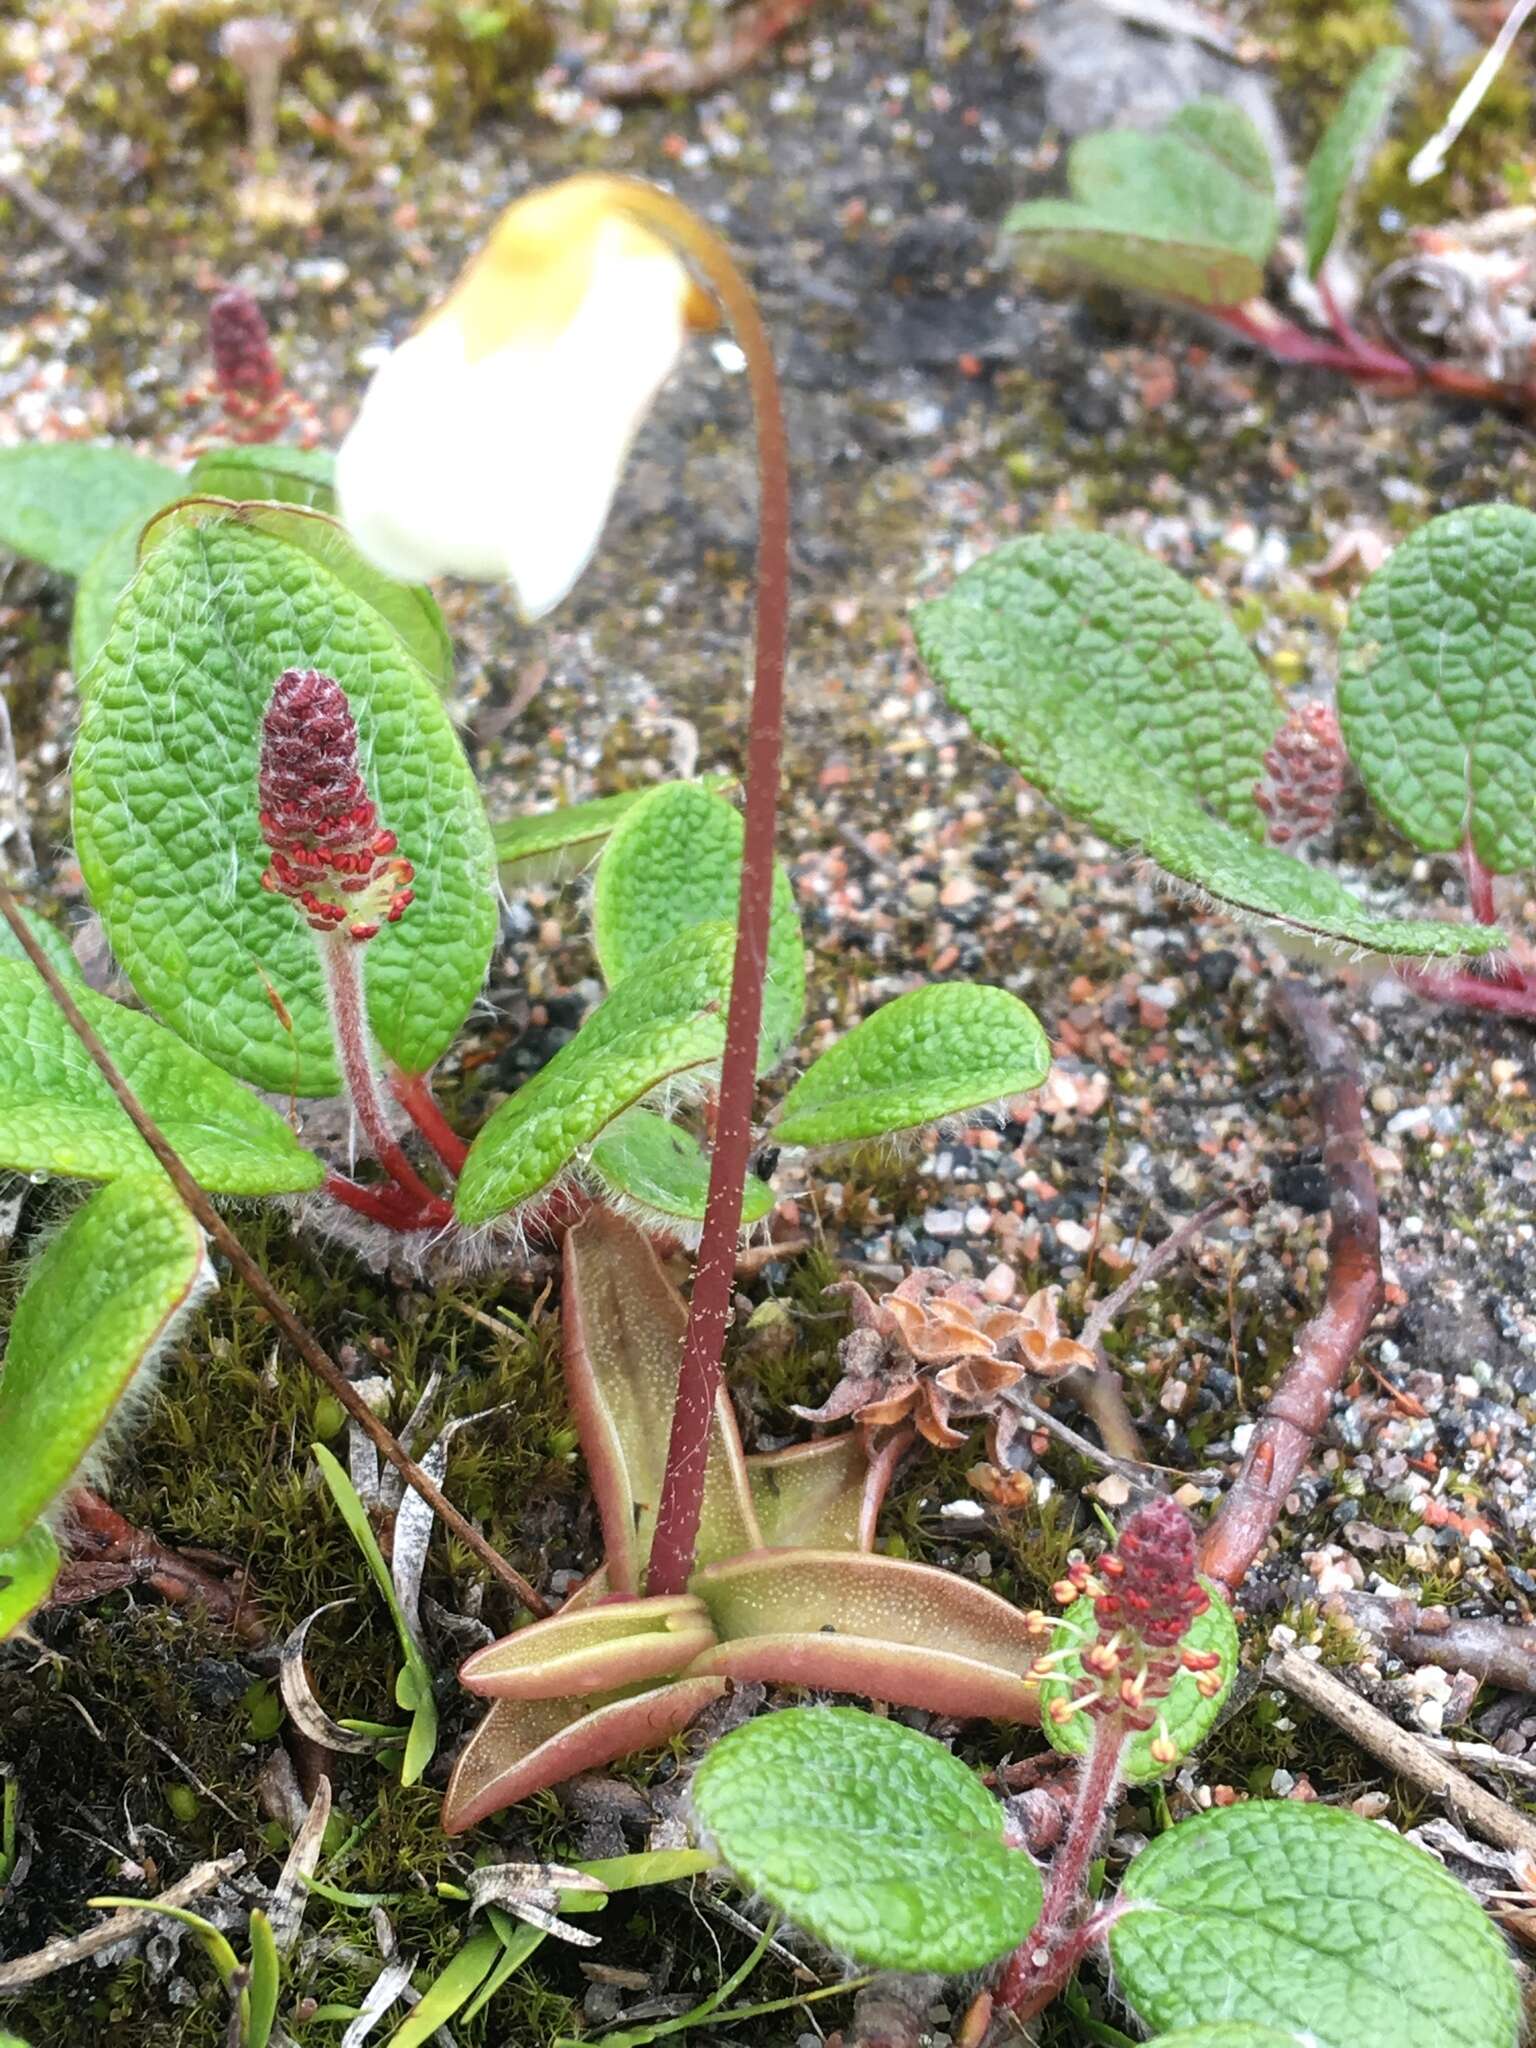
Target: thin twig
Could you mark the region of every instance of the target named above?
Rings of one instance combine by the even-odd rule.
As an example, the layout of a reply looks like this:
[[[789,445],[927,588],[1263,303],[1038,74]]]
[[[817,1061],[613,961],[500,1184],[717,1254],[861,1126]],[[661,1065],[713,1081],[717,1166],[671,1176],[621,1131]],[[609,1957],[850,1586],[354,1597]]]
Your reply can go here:
[[[95,270],[105,266],[108,260],[107,253],[79,222],[47,194],[38,189],[22,173],[0,170],[0,188],[34,217],[64,245],[81,265]]]
[[[1471,1617],[1454,1615],[1442,1607],[1422,1607],[1410,1597],[1350,1591],[1334,1594],[1327,1603],[1327,1612],[1345,1617],[1355,1628],[1378,1640],[1389,1654],[1416,1668],[1428,1664],[1452,1671],[1466,1670],[1482,1681],[1516,1692],[1536,1694],[1536,1627],[1506,1622],[1495,1616]]]
[[[1201,1570],[1235,1593],[1268,1538],[1328,1416],[1333,1399],[1372,1321],[1382,1292],[1378,1195],[1365,1141],[1363,1087],[1355,1052],[1318,994],[1299,980],[1286,980],[1275,990],[1275,1008],[1302,1044],[1317,1075],[1316,1112],[1323,1133],[1322,1158],[1330,1186],[1331,1240],[1324,1307],[1299,1332],[1293,1357],[1258,1424],[1237,1477],[1204,1537]]]
[[[0,1997],[14,1993],[76,1963],[85,1960],[138,1933],[152,1930],[157,1923],[152,1910],[121,1910],[78,1935],[51,1940],[41,1950],[0,1964]],[[146,1907],[184,1907],[237,1874],[246,1866],[245,1852],[237,1851],[220,1860],[198,1863],[188,1874],[152,1901],[146,1901]]]
[[[1536,1856],[1536,1822],[1472,1780],[1428,1747],[1426,1742],[1402,1728],[1355,1693],[1335,1675],[1293,1649],[1273,1651],[1265,1666],[1266,1675],[1333,1723],[1393,1771],[1429,1792],[1470,1828],[1498,1846]]]
[[[1096,1445],[1023,1394],[1016,1387],[1003,1390],[1002,1399],[1037,1426],[1051,1434],[1098,1468],[1123,1476],[1140,1494],[1155,1490],[1155,1482],[1149,1479],[1148,1474],[1173,1469],[1154,1465],[1144,1458],[1123,1459]]]
[[[1135,1296],[1179,1258],[1208,1227],[1231,1209],[1241,1207],[1251,1214],[1264,1200],[1263,1190],[1252,1184],[1231,1191],[1215,1199],[1184,1220],[1144,1256],[1131,1273],[1111,1294],[1091,1306],[1078,1340],[1089,1348],[1101,1348],[1104,1333],[1116,1322]]]
[[[551,1612],[548,1605],[403,1450],[232,1231],[120,1073],[107,1050],[35,938],[8,886],[0,881],[0,912],[76,1035],[104,1077],[112,1093],[166,1173],[184,1204],[297,1354],[450,1529],[538,1618]]]

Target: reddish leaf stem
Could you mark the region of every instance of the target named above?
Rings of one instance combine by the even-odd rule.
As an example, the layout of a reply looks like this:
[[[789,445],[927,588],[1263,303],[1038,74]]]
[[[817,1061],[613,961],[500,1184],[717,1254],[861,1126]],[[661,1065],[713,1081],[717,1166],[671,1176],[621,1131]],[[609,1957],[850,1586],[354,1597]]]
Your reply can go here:
[[[383,1454],[459,1539],[538,1617],[550,1612],[548,1605],[472,1523],[458,1511],[374,1413],[233,1232],[124,1079],[101,1040],[30,929],[9,887],[0,881],[0,913],[126,1115],[163,1168],[186,1207],[287,1341]]]
[[[1382,1290],[1378,1195],[1365,1141],[1362,1080],[1352,1045],[1330,1016],[1322,998],[1302,982],[1290,979],[1277,986],[1274,1006],[1304,1048],[1317,1077],[1316,1111],[1323,1135],[1322,1157],[1330,1188],[1331,1237],[1324,1307],[1301,1329],[1292,1358],[1252,1438],[1239,1474],[1203,1539],[1200,1569],[1234,1594],[1264,1546],[1326,1420],[1334,1396],[1375,1314]]]
[[[1481,862],[1468,832],[1461,850],[1461,861],[1468,891],[1469,904],[1476,922],[1486,926],[1496,925],[1498,919],[1494,899],[1494,874]]]
[[[1511,384],[1455,364],[1413,358],[1368,340],[1340,316],[1335,323],[1335,340],[1326,340],[1309,332],[1257,300],[1267,317],[1258,317],[1245,305],[1214,307],[1191,304],[1193,309],[1278,361],[1338,371],[1358,381],[1399,384],[1405,391],[1429,388],[1481,402],[1527,410],[1536,407],[1536,383]]]
[[[1536,982],[1513,966],[1506,970],[1508,978],[1492,979],[1468,969],[1440,969],[1402,964],[1397,967],[1398,978],[1410,989],[1429,1000],[1536,1021]]]
[[[361,946],[344,931],[316,936],[327,982],[335,1042],[352,1105],[376,1159],[403,1192],[412,1198],[426,1220],[442,1224],[453,1222],[453,1210],[418,1174],[395,1137],[378,1090],[364,1000]]]
[[[449,1125],[433,1092],[429,1077],[424,1074],[408,1074],[391,1066],[388,1071],[388,1082],[395,1099],[406,1112],[419,1133],[429,1143],[446,1170],[456,1178],[461,1173],[468,1154],[468,1147]]]
[[[1103,1924],[1096,1917],[1082,1918],[1087,1873],[1097,1847],[1114,1815],[1121,1762],[1129,1734],[1118,1713],[1094,1719],[1091,1747],[1083,1764],[1066,1836],[1050,1865],[1041,1914],[1033,1930],[1008,1960],[994,1995],[995,2005],[1024,2022],[1041,2012],[1055,1998],[1085,1953],[1102,1938]]]
[[[787,636],[789,503],[788,454],[772,347],[754,296],[723,242],[669,195],[643,184],[619,181],[624,207],[672,242],[695,264],[719,302],[745,355],[755,415],[760,497],[757,567],[755,676],[748,739],[743,858],[734,961],[710,1184],[647,1583],[650,1594],[680,1593],[692,1574],[703,1497],[710,1429],[731,1302],[745,1177],[752,1145],[752,1121],[772,894]]]
[[[435,1208],[430,1212],[392,1183],[362,1185],[335,1173],[328,1173],[324,1185],[325,1194],[342,1206],[392,1230],[402,1232],[441,1228],[441,1219]]]

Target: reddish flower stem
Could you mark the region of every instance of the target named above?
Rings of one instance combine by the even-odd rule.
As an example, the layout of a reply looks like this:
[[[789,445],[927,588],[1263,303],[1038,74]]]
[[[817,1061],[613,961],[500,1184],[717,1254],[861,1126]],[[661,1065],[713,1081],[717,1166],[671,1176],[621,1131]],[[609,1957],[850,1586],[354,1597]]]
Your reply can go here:
[[[1362,1081],[1352,1045],[1331,1018],[1321,997],[1299,980],[1282,981],[1275,992],[1275,1009],[1302,1044],[1317,1075],[1316,1111],[1323,1135],[1322,1154],[1330,1189],[1331,1236],[1324,1307],[1301,1330],[1293,1356],[1258,1425],[1236,1480],[1204,1536],[1200,1569],[1234,1594],[1265,1544],[1327,1418],[1333,1398],[1375,1314],[1382,1287],[1377,1189],[1365,1144]]]
[[[1103,1925],[1095,1918],[1080,1919],[1088,1871],[1098,1844],[1113,1817],[1121,1763],[1129,1734],[1118,1714],[1095,1718],[1091,1746],[1083,1765],[1066,1835],[1050,1866],[1041,1914],[1036,1926],[1009,1958],[994,1995],[995,2005],[1024,2022],[1041,2012],[1054,1999],[1089,1948],[1102,1938]]]
[[[393,1134],[377,1085],[365,1009],[360,946],[346,932],[318,935],[316,941],[326,976],[336,1048],[354,1110],[375,1157],[399,1188],[418,1205],[423,1220],[443,1224],[453,1221],[452,1207],[433,1191],[418,1174]]]
[[[390,1067],[387,1076],[390,1089],[395,1099],[406,1112],[419,1133],[428,1142],[447,1171],[456,1177],[462,1172],[469,1148],[448,1123],[434,1095],[427,1074],[406,1074],[398,1068]]]
[[[745,355],[755,417],[760,499],[757,568],[755,673],[748,739],[743,859],[734,960],[710,1183],[647,1582],[652,1595],[681,1593],[692,1575],[714,1407],[731,1304],[744,1182],[752,1146],[753,1112],[772,894],[787,639],[789,506],[788,453],[772,347],[754,296],[724,244],[678,202],[654,187],[617,180],[623,207],[677,246],[697,267],[718,300]]]
[[[0,881],[0,913],[122,1109],[166,1173],[181,1200],[280,1333],[392,1465],[461,1541],[539,1618],[551,1611],[546,1603],[476,1527],[451,1504],[433,1479],[407,1454],[233,1232],[122,1076],[98,1035],[27,924],[10,889]]]
[[[1394,383],[1407,391],[1426,387],[1477,401],[1526,411],[1536,408],[1536,383],[1510,384],[1459,365],[1411,358],[1366,339],[1340,315],[1334,321],[1336,340],[1324,340],[1278,314],[1269,319],[1256,318],[1242,306],[1192,306],[1198,312],[1278,361],[1337,371],[1362,382]]]
[[[1486,926],[1495,925],[1498,921],[1494,898],[1494,875],[1482,862],[1476,851],[1469,833],[1464,840],[1461,852],[1461,861],[1468,891],[1469,904],[1476,922]]]

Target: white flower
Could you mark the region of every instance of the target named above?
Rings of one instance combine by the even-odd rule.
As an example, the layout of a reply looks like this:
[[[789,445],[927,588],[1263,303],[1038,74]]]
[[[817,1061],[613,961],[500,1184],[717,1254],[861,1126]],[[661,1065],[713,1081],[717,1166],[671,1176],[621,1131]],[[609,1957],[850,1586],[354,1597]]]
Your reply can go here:
[[[714,326],[714,310],[671,247],[624,212],[621,185],[597,176],[576,178],[536,193],[510,207],[446,300],[381,365],[337,457],[336,485],[341,516],[360,550],[381,570],[412,581],[450,573],[477,580],[510,580],[522,615],[536,620],[567,595],[596,548],[633,435],[677,359],[689,330]]]

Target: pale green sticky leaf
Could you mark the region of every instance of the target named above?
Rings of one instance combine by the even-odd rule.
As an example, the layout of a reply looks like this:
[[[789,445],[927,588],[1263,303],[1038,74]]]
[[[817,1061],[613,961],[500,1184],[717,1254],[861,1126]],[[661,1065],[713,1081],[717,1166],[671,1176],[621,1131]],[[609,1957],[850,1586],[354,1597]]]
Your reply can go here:
[[[1076,741],[1086,761],[1106,739],[1133,754],[1141,777],[1157,795],[1172,782],[1257,840],[1265,823],[1254,796],[1267,749],[1284,715],[1276,692],[1226,610],[1146,551],[1109,534],[1068,531],[1008,541],[964,572],[945,596],[917,608],[919,648],[952,702],[992,744]]]
[[[592,904],[592,935],[601,969],[610,986],[616,986],[655,950],[691,927],[737,920],[744,830],[742,816],[730,802],[697,784],[673,783],[647,793],[616,825],[597,865]],[[805,1010],[806,960],[792,887],[784,870],[775,864],[764,1000],[761,1066],[774,1065],[798,1030]]]
[[[1035,201],[1014,207],[1003,224],[1025,257],[1043,268],[1069,268],[1130,289],[1212,305],[1237,304],[1261,292],[1264,267],[1279,230],[1273,171],[1263,140],[1247,116],[1229,101],[1207,98],[1186,105],[1159,131],[1116,129],[1085,136],[1072,145],[1066,166],[1071,199]]]
[[[1110,1950],[1118,1988],[1150,2028],[1198,2025],[1216,2013],[1269,2025],[1279,2016],[1314,2048],[1362,2048],[1362,2044],[1455,2042],[1458,2048],[1515,2048],[1521,2029],[1521,1992],[1502,1937],[1473,1898],[1436,1860],[1391,1832],[1344,1809],[1277,1801],[1255,1801],[1197,1816],[1170,1829],[1134,1860],[1121,1888],[1128,1910],[1111,1929]]]
[[[59,976],[74,989],[84,985],[84,975],[67,940],[56,928],[44,918],[24,906],[19,906],[24,921]],[[29,958],[8,923],[0,918],[0,960],[28,962]]]
[[[549,1187],[612,1122],[670,1080],[716,1065],[723,1055],[734,933],[728,925],[693,926],[657,950],[589,1015],[573,1039],[491,1116],[471,1146],[456,1192],[455,1209],[461,1223],[472,1226],[489,1221]]]
[[[1149,558],[1105,536],[1062,535],[1008,544],[964,574],[948,596],[918,607],[916,630],[921,653],[956,709],[1036,787],[1111,843],[1141,852],[1177,883],[1199,891],[1239,918],[1261,922],[1304,944],[1402,956],[1471,956],[1501,950],[1508,942],[1496,929],[1383,916],[1357,900],[1332,875],[1262,843],[1263,818],[1252,795],[1280,709],[1228,620]]]
[[[61,1560],[55,1539],[46,1525],[36,1524],[14,1545],[0,1549],[0,1642],[24,1624],[48,1596],[60,1570]]]
[[[548,1937],[544,1930],[513,1919],[499,1908],[487,1907],[486,1917],[492,1930],[501,1944],[502,1951],[472,1998],[461,2010],[460,2018],[466,2024],[474,2019],[497,1994],[507,1980],[531,1958]]]
[[[1041,1085],[1051,1067],[1050,1043],[1031,1009],[1007,991],[982,984],[950,983],[929,985],[884,1004],[820,1056],[787,1094],[772,1130],[776,1142],[789,1146],[836,1146],[918,1127],[978,1110]]]
[[[29,2044],[19,2036],[3,2028],[0,2028],[0,2048],[29,2048]]]
[[[164,465],[117,446],[76,442],[32,443],[0,449],[0,545],[74,577],[82,574],[103,544],[131,519],[141,522],[180,493],[182,480]]]
[[[327,451],[255,445],[212,449],[197,460],[189,474],[150,511],[190,491],[233,499],[272,500],[332,509],[330,478],[335,458]],[[83,674],[107,637],[118,600],[134,575],[147,514],[138,511],[126,519],[93,555],[78,582],[71,625],[71,663],[77,677]]]
[[[1152,1754],[1152,1743],[1164,1733],[1177,1745],[1180,1761],[1198,1747],[1220,1713],[1237,1667],[1239,1643],[1230,1608],[1214,1581],[1201,1579],[1211,1603],[1183,1635],[1179,1648],[1220,1656],[1221,1689],[1210,1699],[1199,1693],[1194,1673],[1180,1669],[1165,1700],[1158,1703],[1158,1725],[1134,1735],[1123,1753],[1122,1774],[1126,1781],[1136,1785],[1159,1777],[1178,1764],[1161,1764]],[[1049,1649],[1068,1653],[1054,1675],[1040,1682],[1041,1728],[1054,1749],[1067,1756],[1086,1755],[1094,1726],[1090,1716],[1080,1712],[1060,1726],[1051,1720],[1050,1709],[1056,1700],[1069,1700],[1084,1690],[1085,1680],[1077,1650],[1097,1637],[1098,1629],[1092,1597],[1076,1601],[1057,1621]]]
[[[412,1715],[402,1763],[401,1783],[408,1786],[418,1781],[436,1749],[438,1722],[432,1675],[402,1607],[389,1568],[381,1552],[367,1512],[346,1471],[322,1444],[310,1446],[325,1482],[391,1614],[401,1646],[404,1664],[395,1677],[395,1701]]]
[[[290,502],[285,494],[283,503],[236,503],[220,497],[187,497],[165,511],[147,529],[140,546],[140,559],[176,532],[192,524],[228,524],[232,519],[308,554],[348,590],[372,607],[393,629],[405,647],[441,688],[453,682],[453,646],[436,600],[424,585],[405,584],[377,569],[361,555],[340,521],[304,502]]]
[[[274,2027],[281,1984],[281,1963],[270,1919],[265,1911],[255,1907],[250,1914],[249,1929],[251,1947],[246,2048],[267,2048]]]
[[[770,1712],[717,1742],[694,1778],[692,1798],[696,1825],[740,1882],[834,1950],[878,1969],[954,1974],[984,1967],[1017,1945],[1037,1919],[1043,1895],[1030,1857],[1004,1845],[1002,1808],[971,1770],[937,1742],[899,1723],[852,1709],[816,1707]]]
[[[561,880],[584,869],[596,856],[621,818],[653,791],[641,788],[496,823],[491,828],[504,888],[512,889]],[[722,791],[734,786],[735,778],[725,774],[702,778],[702,788]]]
[[[1304,224],[1307,270],[1315,278],[1339,232],[1341,212],[1357,178],[1362,175],[1383,134],[1395,102],[1414,64],[1413,52],[1406,44],[1380,49],[1354,78],[1306,168],[1304,191]]]
[[[120,1180],[94,1194],[48,1244],[32,1268],[13,1314],[0,1382],[0,1547],[16,1545],[62,1494],[89,1456],[138,1372],[158,1350],[193,1297],[205,1266],[202,1233],[163,1175]]]
[[[1434,518],[1399,546],[1356,599],[1340,646],[1338,704],[1345,742],[1372,799],[1406,837],[1427,851],[1454,852],[1468,835],[1482,863],[1498,874],[1536,865],[1536,513],[1495,502]]]
[[[286,667],[316,668],[339,681],[356,719],[369,791],[415,869],[416,902],[365,948],[370,1021],[384,1053],[409,1073],[425,1070],[451,1042],[481,986],[498,926],[490,832],[471,771],[431,680],[376,609],[300,549],[232,515],[178,526],[152,547],[120,604],[108,640],[90,673],[75,764],[75,821],[80,865],[115,952],[145,1000],[190,1043],[257,1086],[306,1095],[334,1094],[340,1085],[314,938],[288,901],[261,888],[266,856],[256,815],[259,730],[276,678]]]
[[[710,1155],[692,1134],[649,1110],[637,1109],[628,1112],[593,1144],[588,1164],[606,1195],[640,1211],[640,1220],[656,1229],[670,1224],[701,1225],[704,1216],[709,1186]],[[773,1210],[774,1191],[756,1175],[747,1175],[740,1226],[747,1229]]]
[[[71,994],[140,1101],[201,1184],[212,1193],[255,1195],[306,1191],[323,1183],[324,1165],[301,1145],[283,1117],[153,1019],[79,985]],[[0,959],[0,1168],[102,1181],[159,1170],[152,1155],[30,962]]]
[[[1145,2044],[1145,2048],[1310,2048],[1310,2044],[1296,2033],[1278,2031],[1262,2024],[1236,2021],[1179,2029],[1176,2033],[1162,2034]]]
[[[471,1936],[429,1986],[406,2020],[389,2036],[384,2048],[420,2048],[436,2031],[459,2013],[496,1964],[502,1945],[496,1931],[489,1929]]]
[[[326,513],[333,509],[335,457],[331,450],[264,443],[244,445],[235,444],[210,448],[195,461],[185,481],[184,492],[245,502],[262,501],[308,506]]]

